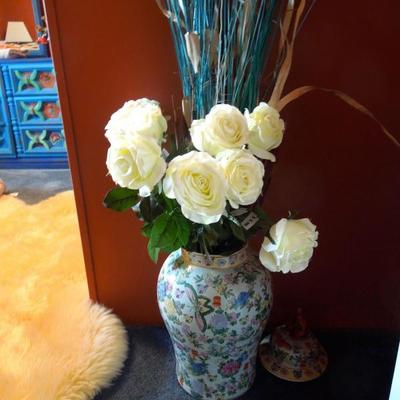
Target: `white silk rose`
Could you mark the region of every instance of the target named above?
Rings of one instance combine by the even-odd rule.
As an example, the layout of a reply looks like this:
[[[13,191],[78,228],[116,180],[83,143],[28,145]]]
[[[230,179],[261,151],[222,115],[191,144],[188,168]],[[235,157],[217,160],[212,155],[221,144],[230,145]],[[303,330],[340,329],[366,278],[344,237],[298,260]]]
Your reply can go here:
[[[248,147],[251,152],[256,156],[262,159],[273,161],[277,160],[270,150],[277,148],[282,142],[285,125],[278,111],[266,103],[262,102],[250,113],[246,110],[245,115],[250,133]]]
[[[162,178],[166,169],[166,162],[162,157],[161,148],[154,138],[145,138],[139,135],[136,135],[125,141],[119,141],[115,145],[111,145],[108,151],[106,164],[113,181],[120,186],[139,191],[140,196],[145,197],[149,196],[153,188]]]
[[[227,150],[218,154],[216,158],[224,171],[227,182],[227,198],[233,208],[237,208],[241,205],[248,205],[252,204],[257,200],[261,193],[263,185],[264,169],[263,163],[251,154],[248,150]]]
[[[169,164],[163,183],[163,188],[165,195],[169,198],[177,200],[185,217],[193,222],[203,224],[211,224],[219,221],[226,207],[226,184],[224,174],[221,168],[215,159],[205,152],[192,151],[184,155],[175,157]]]
[[[293,273],[300,272],[306,269],[312,256],[314,247],[317,247],[318,232],[316,230],[316,226],[312,224],[308,218],[296,220],[290,220],[283,218],[277,224],[273,225],[270,230],[270,235],[275,243],[271,242],[269,238],[265,238],[261,248],[259,257],[262,264],[269,270],[274,272]]]
[[[112,145],[118,141],[128,139],[134,135],[138,134],[147,137],[156,139],[160,144],[164,134],[167,130],[167,122],[163,115],[158,102],[144,98],[142,99],[127,101],[119,110],[114,113],[106,126],[106,131],[105,135]]]
[[[194,146],[197,150],[206,152],[214,156],[227,149],[238,149],[243,147],[248,141],[248,129],[246,120],[243,114],[236,107],[226,104],[218,104],[213,107],[204,119],[194,120],[190,129],[191,138]]]

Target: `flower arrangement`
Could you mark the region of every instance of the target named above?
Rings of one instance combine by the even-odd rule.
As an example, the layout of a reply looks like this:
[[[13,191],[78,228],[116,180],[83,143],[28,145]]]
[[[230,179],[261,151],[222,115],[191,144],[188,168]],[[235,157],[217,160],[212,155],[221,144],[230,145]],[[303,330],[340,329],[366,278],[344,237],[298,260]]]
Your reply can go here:
[[[159,104],[152,100],[141,99],[126,102],[123,107],[113,114],[106,127],[106,136],[110,143],[106,162],[111,177],[119,187],[110,191],[104,201],[108,207],[121,211],[132,208],[144,222],[142,233],[149,238],[148,250],[151,257],[155,262],[160,251],[171,252],[180,248],[207,254],[229,254],[244,246],[249,237],[261,231],[266,236],[260,254],[260,261],[270,270],[286,272],[298,272],[306,268],[317,243],[316,227],[307,219],[298,220],[283,219],[274,225],[262,209],[259,200],[263,190],[265,170],[262,160],[276,161],[272,151],[281,144],[284,132],[284,124],[277,110],[265,103],[261,103],[251,111],[247,110],[243,114],[237,107],[227,104],[216,104],[203,119],[193,120],[189,130],[191,140],[185,147],[175,149],[170,155],[163,146],[167,129],[167,118],[163,115]]]
[[[164,0],[156,0],[163,13],[168,17],[175,44],[183,91],[182,114],[187,126],[187,131],[168,129],[168,123],[157,101],[145,99],[130,100],[114,113],[106,126],[106,136],[110,143],[106,164],[113,181],[119,186],[107,194],[104,201],[106,207],[119,211],[132,209],[143,222],[142,232],[148,239],[148,253],[156,263],[160,251],[170,253],[180,248],[205,254],[229,255],[243,247],[250,237],[261,232],[265,238],[260,250],[260,262],[271,271],[300,272],[306,268],[317,244],[318,231],[308,218],[296,219],[291,215],[274,223],[262,209],[262,200],[272,163],[276,161],[274,150],[282,143],[286,125],[279,114],[285,106],[296,98],[316,89],[332,93],[357,110],[377,121],[371,112],[347,95],[340,91],[303,86],[283,96],[284,87],[291,68],[295,39],[308,11],[305,0],[289,1],[269,0],[230,1]],[[267,92],[269,100],[260,102],[260,84],[265,60],[270,53],[274,33],[279,27],[280,33],[277,54]],[[387,137],[400,147],[395,138],[380,124]]]
[[[148,253],[156,263],[160,251],[170,253],[180,248],[204,254],[230,255],[243,247],[250,237],[260,232],[266,237],[260,251],[260,259],[264,266],[273,271],[298,272],[306,268],[317,244],[317,230],[309,219],[283,219],[274,224],[262,208],[262,196],[265,189],[266,173],[276,158],[273,152],[282,142],[285,126],[278,110],[278,103],[290,66],[292,45],[304,7],[303,0],[294,18],[294,4],[291,0],[285,9],[283,1],[255,0],[251,2],[227,2],[167,0],[165,7],[157,0],[158,5],[169,20],[174,39],[184,94],[182,112],[188,128],[188,134],[174,131],[167,134],[168,124],[158,102],[146,99],[130,100],[112,115],[106,127],[106,136],[110,143],[106,164],[112,179],[118,186],[106,195],[104,202],[107,207],[119,211],[132,209],[143,222],[142,232],[148,239]],[[263,68],[277,24],[274,18],[280,18],[284,11],[282,36],[275,75],[271,82],[276,81],[269,102],[261,102],[257,105]],[[293,36],[289,38],[289,29],[293,25]]]

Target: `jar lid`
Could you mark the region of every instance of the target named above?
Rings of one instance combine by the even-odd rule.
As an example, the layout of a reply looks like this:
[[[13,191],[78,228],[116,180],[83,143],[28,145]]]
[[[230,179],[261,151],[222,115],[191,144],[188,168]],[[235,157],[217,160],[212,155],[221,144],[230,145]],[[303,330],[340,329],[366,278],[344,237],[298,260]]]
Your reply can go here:
[[[285,380],[295,382],[303,382],[312,380],[317,378],[326,370],[328,363],[328,357],[326,351],[312,332],[302,325],[300,332],[296,324],[291,326],[283,325],[276,328],[271,335],[267,337],[260,343],[259,354],[261,362],[264,368],[274,375]]]

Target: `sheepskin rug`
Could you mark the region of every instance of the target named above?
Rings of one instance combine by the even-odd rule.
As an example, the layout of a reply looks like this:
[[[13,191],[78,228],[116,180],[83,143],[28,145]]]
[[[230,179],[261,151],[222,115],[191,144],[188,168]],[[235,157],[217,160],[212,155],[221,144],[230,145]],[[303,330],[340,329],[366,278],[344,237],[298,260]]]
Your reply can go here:
[[[31,206],[11,196],[0,196],[0,400],[72,400],[91,399],[103,388],[110,384],[113,377],[119,373],[127,354],[127,341],[126,332],[120,320],[104,307],[93,303],[89,300],[73,193],[68,191]]]

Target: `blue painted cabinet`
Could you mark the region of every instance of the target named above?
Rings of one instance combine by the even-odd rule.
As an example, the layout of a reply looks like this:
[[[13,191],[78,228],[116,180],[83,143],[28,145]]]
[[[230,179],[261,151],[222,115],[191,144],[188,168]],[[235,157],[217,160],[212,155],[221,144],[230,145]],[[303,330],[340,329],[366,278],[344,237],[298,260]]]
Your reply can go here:
[[[15,150],[15,146],[13,137],[12,133],[12,129],[10,121],[6,99],[6,96],[0,95],[0,159],[14,159],[16,155]],[[0,74],[0,94],[6,93],[5,92],[5,88],[3,80]]]
[[[57,90],[57,84],[53,65],[50,58],[28,58],[26,59],[0,60],[0,168],[64,168],[68,167],[67,157],[60,105]]]

